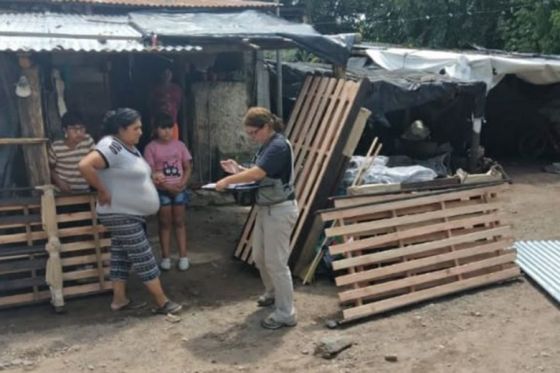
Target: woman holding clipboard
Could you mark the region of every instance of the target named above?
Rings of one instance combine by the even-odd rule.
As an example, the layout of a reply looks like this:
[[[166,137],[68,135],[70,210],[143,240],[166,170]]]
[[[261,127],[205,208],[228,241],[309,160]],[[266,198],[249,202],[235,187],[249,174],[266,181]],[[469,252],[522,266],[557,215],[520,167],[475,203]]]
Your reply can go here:
[[[265,293],[259,297],[257,304],[262,307],[274,305],[274,311],[260,323],[263,327],[269,329],[276,329],[297,325],[296,313],[293,304],[293,287],[291,273],[288,263],[290,251],[290,237],[298,215],[298,209],[294,191],[293,147],[282,133],[283,125],[280,119],[265,108],[253,107],[246,114],[243,121],[247,135],[261,146],[257,153],[254,166],[247,168],[242,167],[235,161],[230,159],[221,162],[222,168],[231,175],[216,182],[216,190],[223,191],[233,184],[257,182],[258,186],[255,199],[256,219],[253,235],[253,257],[265,287]]]

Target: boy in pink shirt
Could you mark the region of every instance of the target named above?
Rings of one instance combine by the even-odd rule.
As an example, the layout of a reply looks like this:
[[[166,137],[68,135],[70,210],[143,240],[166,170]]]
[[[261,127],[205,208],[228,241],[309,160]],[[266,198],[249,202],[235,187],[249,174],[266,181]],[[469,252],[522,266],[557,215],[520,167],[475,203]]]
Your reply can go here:
[[[192,165],[192,156],[184,143],[178,140],[173,139],[173,129],[174,121],[170,114],[164,113],[158,113],[155,118],[156,138],[146,146],[144,157],[152,169],[153,179],[158,191],[160,201],[159,220],[159,234],[162,253],[162,260],[159,266],[164,270],[171,269],[170,249],[172,229],[174,230],[179,250],[180,258],[178,264],[178,268],[183,271],[189,269],[189,262],[187,256],[187,251],[185,219],[185,206],[189,200],[186,186],[191,175]]]

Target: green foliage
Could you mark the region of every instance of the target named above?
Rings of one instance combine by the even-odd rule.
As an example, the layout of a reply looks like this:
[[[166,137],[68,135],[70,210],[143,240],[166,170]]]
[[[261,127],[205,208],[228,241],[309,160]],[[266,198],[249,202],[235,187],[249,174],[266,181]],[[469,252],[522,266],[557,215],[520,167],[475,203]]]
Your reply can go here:
[[[447,49],[466,48],[476,44],[486,48],[539,53],[560,53],[560,0],[283,0],[286,5],[304,4],[310,22],[322,33],[360,32],[367,41],[390,43],[411,46]]]
[[[504,21],[500,28],[500,32],[505,36],[505,49],[523,52],[560,53],[560,0],[547,0],[530,2],[518,0],[512,2],[513,11],[510,18]]]

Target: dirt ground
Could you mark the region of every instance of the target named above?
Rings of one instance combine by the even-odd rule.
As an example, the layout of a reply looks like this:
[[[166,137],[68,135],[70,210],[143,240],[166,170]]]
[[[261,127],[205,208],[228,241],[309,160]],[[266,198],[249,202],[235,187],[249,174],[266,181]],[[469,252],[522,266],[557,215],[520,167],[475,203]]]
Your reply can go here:
[[[190,255],[193,265],[185,274],[175,270],[163,275],[162,279],[169,296],[185,305],[180,322],[172,323],[163,317],[150,315],[149,309],[118,313],[109,311],[110,294],[68,300],[66,315],[54,315],[47,304],[0,311],[0,370],[15,372],[25,371],[52,372],[300,372],[560,372],[560,314],[558,306],[530,281],[523,279],[414,306],[334,330],[325,328],[325,320],[336,317],[339,309],[334,285],[327,279],[322,279],[310,286],[302,286],[297,280],[295,298],[299,319],[298,327],[279,331],[264,330],[258,324],[267,311],[255,308],[255,299],[262,289],[256,272],[231,257],[232,247],[244,221],[245,210],[233,206],[194,208],[189,211],[189,229]],[[516,239],[560,239],[560,175],[543,174],[537,168],[511,164],[505,167],[514,181],[507,205],[514,227]],[[344,337],[356,343],[331,361],[313,355],[315,345],[325,337]],[[149,300],[140,283],[134,279],[129,292],[134,299]],[[397,362],[385,361],[386,355],[396,355]]]

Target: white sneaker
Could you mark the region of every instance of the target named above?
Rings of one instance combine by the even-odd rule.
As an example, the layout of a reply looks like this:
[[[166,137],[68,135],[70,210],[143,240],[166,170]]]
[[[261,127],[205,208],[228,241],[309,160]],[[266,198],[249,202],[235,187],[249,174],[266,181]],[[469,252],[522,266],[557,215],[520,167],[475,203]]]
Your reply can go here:
[[[178,269],[181,271],[185,271],[191,266],[187,257],[181,257],[179,260],[178,265]]]
[[[171,259],[169,258],[163,258],[160,263],[160,268],[163,270],[167,271],[171,269]]]

